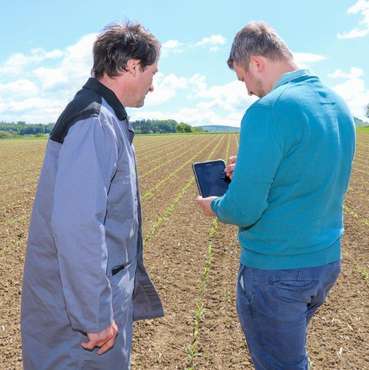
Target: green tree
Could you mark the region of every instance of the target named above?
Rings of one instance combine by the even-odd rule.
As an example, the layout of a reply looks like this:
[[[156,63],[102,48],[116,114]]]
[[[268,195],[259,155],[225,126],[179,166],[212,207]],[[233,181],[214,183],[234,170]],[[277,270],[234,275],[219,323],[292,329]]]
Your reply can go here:
[[[9,138],[11,138],[15,136],[15,134],[9,131],[4,131],[0,130],[0,139]]]
[[[192,130],[191,126],[183,122],[182,122],[178,124],[176,128],[176,131],[182,133],[187,133],[192,132]]]
[[[200,133],[205,132],[201,127],[192,127],[192,132],[196,133]]]
[[[0,123],[0,130],[3,131],[9,132],[13,134],[20,135],[42,135],[50,133],[54,125],[50,123],[51,124],[44,125],[46,124],[28,124],[23,121],[18,121],[17,123],[11,122],[7,123],[2,121]]]

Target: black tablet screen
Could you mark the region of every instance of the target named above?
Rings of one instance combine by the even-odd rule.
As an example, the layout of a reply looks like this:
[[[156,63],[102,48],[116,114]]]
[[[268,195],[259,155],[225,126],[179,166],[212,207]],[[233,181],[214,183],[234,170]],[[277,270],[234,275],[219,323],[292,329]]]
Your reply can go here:
[[[193,166],[195,173],[196,178],[200,193],[202,197],[215,196],[222,196],[226,191],[228,187],[230,180],[226,175],[224,171],[225,165],[224,161],[220,160],[214,160],[216,161],[199,162],[194,164]]]

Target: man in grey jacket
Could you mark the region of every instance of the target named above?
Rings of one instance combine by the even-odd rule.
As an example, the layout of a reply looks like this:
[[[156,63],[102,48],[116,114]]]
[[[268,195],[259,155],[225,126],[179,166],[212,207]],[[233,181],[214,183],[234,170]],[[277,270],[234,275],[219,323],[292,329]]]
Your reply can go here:
[[[154,36],[139,25],[111,25],[96,39],[93,50],[94,62],[92,76],[67,106],[59,118],[49,138],[32,214],[23,281],[21,322],[24,366],[25,370],[129,369],[133,321],[163,316],[163,311],[160,300],[143,266],[142,250],[141,211],[132,141],[134,133],[124,107],[142,107],[147,93],[153,90],[152,81],[157,69],[160,45]]]

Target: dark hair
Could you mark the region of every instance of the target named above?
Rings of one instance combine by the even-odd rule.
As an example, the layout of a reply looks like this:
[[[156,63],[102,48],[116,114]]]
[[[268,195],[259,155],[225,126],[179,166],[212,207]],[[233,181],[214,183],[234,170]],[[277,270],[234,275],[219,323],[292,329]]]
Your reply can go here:
[[[252,22],[248,24],[237,33],[234,39],[231,49],[229,58],[227,62],[228,66],[233,70],[233,64],[236,63],[246,68],[248,67],[251,55],[258,55],[266,57],[272,60],[276,60],[289,59],[293,58],[292,54],[285,43],[277,34],[273,29],[263,22]]]
[[[147,66],[155,63],[159,56],[160,48],[160,44],[158,40],[140,24],[135,24],[128,23],[124,24],[114,24],[107,26],[97,38],[93,47],[93,57],[94,61],[92,71],[92,75],[96,78],[102,77],[105,73],[110,77],[116,76],[121,72],[125,70],[127,63],[129,59],[138,59],[143,69]]]

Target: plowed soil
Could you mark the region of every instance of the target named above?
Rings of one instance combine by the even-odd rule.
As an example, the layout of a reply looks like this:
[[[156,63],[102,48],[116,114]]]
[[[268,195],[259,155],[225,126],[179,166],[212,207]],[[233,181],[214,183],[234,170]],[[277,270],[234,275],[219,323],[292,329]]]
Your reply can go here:
[[[253,369],[235,310],[235,286],[239,263],[239,247],[236,237],[237,229],[203,217],[194,203],[197,192],[191,169],[191,162],[209,159],[224,158],[236,153],[238,136],[234,134],[139,136],[135,138],[141,193],[143,203],[146,265],[163,301],[166,314],[164,318],[135,323],[132,357],[132,369],[202,369],[206,370]],[[330,370],[342,369],[369,370],[369,135],[369,131],[360,129],[352,179],[345,205],[345,236],[343,242],[343,269],[337,284],[333,289],[326,303],[312,320],[308,340],[311,369]],[[22,269],[30,214],[46,141],[40,140],[0,140],[0,370],[22,369],[19,322]]]

